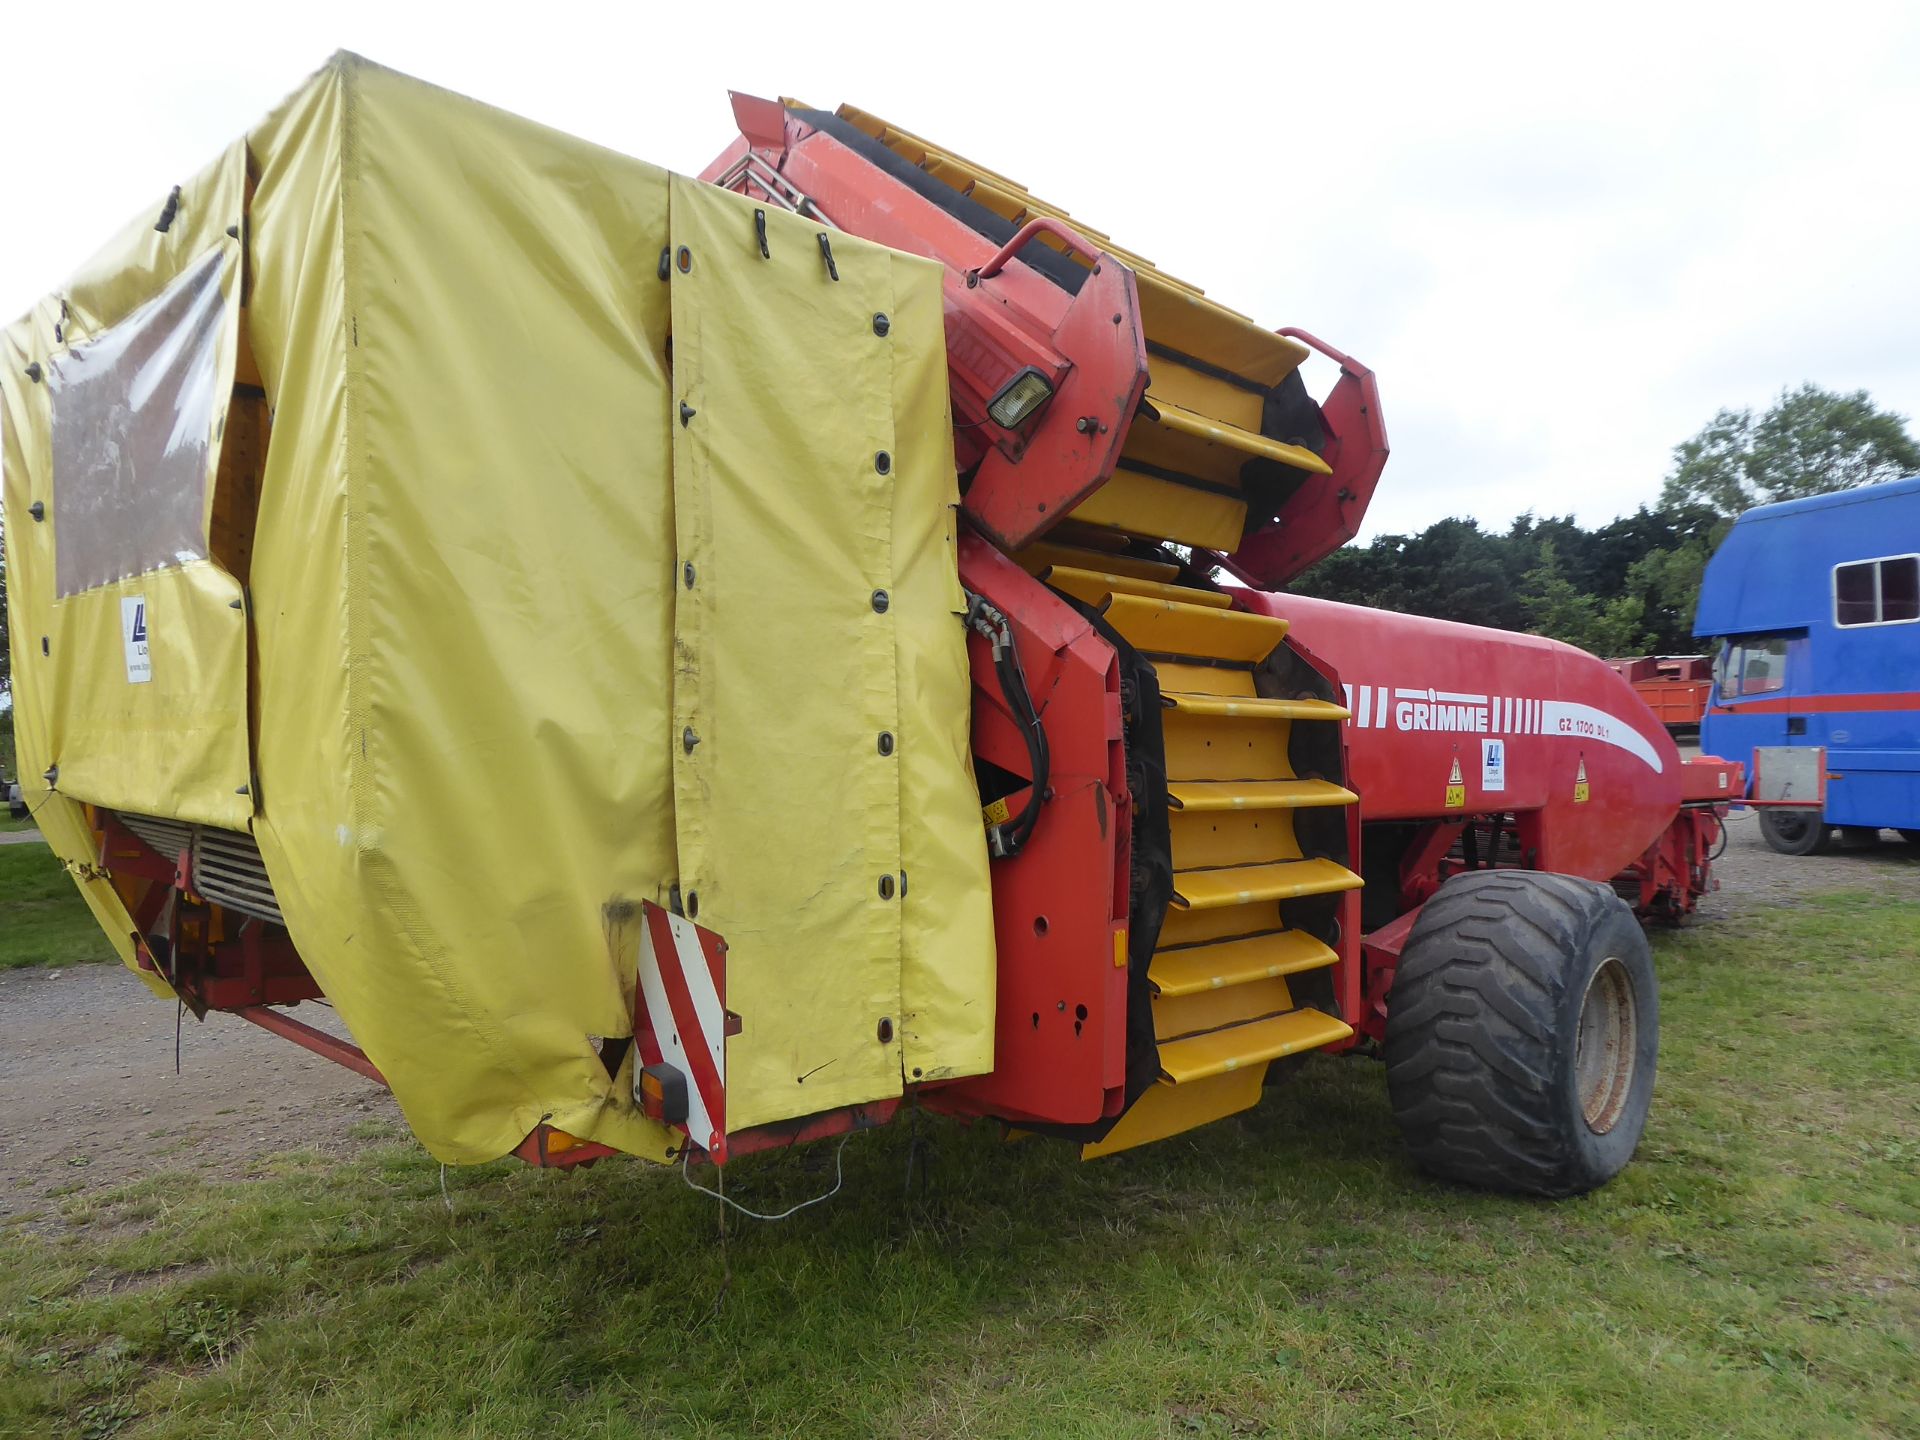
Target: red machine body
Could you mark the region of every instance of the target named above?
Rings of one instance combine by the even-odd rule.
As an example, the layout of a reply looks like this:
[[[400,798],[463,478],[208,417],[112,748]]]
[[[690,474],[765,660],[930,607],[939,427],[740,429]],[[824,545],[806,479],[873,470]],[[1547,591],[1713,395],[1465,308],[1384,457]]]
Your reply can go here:
[[[1464,871],[1513,867],[1608,881],[1646,917],[1680,918],[1707,889],[1726,801],[1743,791],[1739,766],[1682,757],[1629,682],[1587,653],[1544,639],[1272,592],[1357,534],[1389,451],[1373,372],[1304,331],[1269,332],[1039,203],[1016,184],[853,110],[831,113],[735,95],[740,134],[701,179],[941,264],[956,459],[968,523],[957,553],[969,604],[973,752],[989,828],[1034,819],[991,863],[998,974],[994,1069],[959,1081],[902,1080],[906,1096],[937,1110],[1065,1135],[1102,1154],[1186,1130],[1254,1104],[1269,1067],[1299,1053],[1383,1042],[1394,973],[1416,916],[1445,881]],[[166,954],[141,956],[199,1010],[229,1009],[378,1080],[354,1047],[266,1008],[319,996],[282,931],[229,927],[196,895],[189,862],[101,817],[101,862],[125,877],[143,929],[167,914]],[[888,1122],[901,1097],[723,1136],[734,1156]],[[612,1152],[540,1124],[516,1152],[535,1165],[584,1165]],[[1297,367],[1314,350],[1340,367],[1323,402],[1307,397]],[[1037,376],[1046,396],[1016,413],[1000,404]]]
[[[1235,598],[1249,609],[1290,619],[1292,637],[1338,672],[1351,715],[1346,724],[1348,783],[1358,792],[1367,859],[1358,985],[1365,999],[1354,1014],[1363,1037],[1384,1040],[1387,1001],[1399,952],[1423,903],[1452,875],[1484,866],[1513,865],[1612,883],[1645,919],[1680,920],[1713,885],[1710,860],[1721,843],[1727,802],[1742,791],[1742,766],[1707,756],[1688,760],[1614,667],[1579,649],[1546,638],[1290,595],[1241,590]]]
[[[1294,761],[1290,774],[1336,778],[1359,797],[1298,848],[1364,871],[1365,887],[1285,904],[1281,924],[1322,924],[1338,957],[1315,1004],[1352,1022],[1354,1033],[1322,1048],[1381,1040],[1398,951],[1426,899],[1460,870],[1514,865],[1612,882],[1645,916],[1681,917],[1708,887],[1724,796],[1739,793],[1737,767],[1683,759],[1629,684],[1595,657],[1550,640],[1253,589],[1217,593],[1222,568],[1254,587],[1279,587],[1357,533],[1389,452],[1376,383],[1370,369],[1301,330],[1277,332],[1336,362],[1340,378],[1321,404],[1275,418],[1287,394],[1278,377],[1252,381],[1264,351],[1243,320],[1039,202],[1014,182],[856,110],[828,112],[734,95],[741,135],[701,178],[941,263],[962,506],[978,533],[960,544],[962,582],[1006,614],[1053,751],[1052,774],[1036,786],[1022,737],[979,637],[974,637],[974,751],[1011,813],[1042,807],[1029,848],[993,864],[1000,993],[994,1071],[919,1092],[929,1107],[1096,1138],[1141,1095],[1138,1052],[1179,1033],[1148,955],[1169,911],[1149,872],[1169,822],[1151,806],[1167,775],[1143,776],[1128,750],[1158,747],[1129,732],[1130,646],[1095,619],[1105,581],[1190,613],[1196,601],[1288,622],[1289,693],[1345,698],[1344,744]],[[1128,470],[1191,483],[1196,506],[1222,486],[1195,475],[1224,446],[1296,467],[1276,484],[1252,459],[1230,482],[1248,501],[1237,543],[1195,544],[1178,509],[1146,505],[1125,520],[1068,513]],[[988,407],[1012,378],[1031,369],[1048,379],[1052,400],[1013,430],[992,423]],[[1165,688],[1195,689],[1181,645],[1145,643]],[[1264,395],[1265,412],[1235,410],[1234,387]],[[1208,415],[1243,417],[1211,430]]]
[[[1595,656],[1549,639],[1292,595],[1241,592],[1241,604],[1291,620],[1293,636],[1337,670],[1352,714],[1346,725],[1350,777],[1366,822],[1419,820],[1504,811],[1525,818],[1523,844],[1531,867],[1608,881],[1636,859],[1667,825],[1680,803],[1682,759],[1671,737],[1654,722],[1629,685]]]

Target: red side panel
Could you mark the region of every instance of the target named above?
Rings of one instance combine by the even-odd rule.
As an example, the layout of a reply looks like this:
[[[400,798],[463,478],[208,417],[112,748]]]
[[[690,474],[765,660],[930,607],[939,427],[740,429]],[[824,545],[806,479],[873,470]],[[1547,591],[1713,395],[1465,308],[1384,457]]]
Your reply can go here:
[[[1282,507],[1276,521],[1250,536],[1227,561],[1229,568],[1252,583],[1267,587],[1281,586],[1356,536],[1390,453],[1376,380],[1370,369],[1304,331],[1288,327],[1278,332],[1300,340],[1341,365],[1341,376],[1321,407],[1329,439],[1323,457],[1332,469],[1331,477],[1301,485]]]
[[[1124,777],[1118,659],[1082,616],[974,534],[959,542],[962,583],[1006,612],[1051,746],[1051,784],[1032,838],[1017,857],[992,862],[998,973],[998,1010],[994,1072],[923,1092],[930,1109],[1038,1122],[1084,1124],[1118,1113],[1124,1102],[1127,980],[1126,934],[1132,815]],[[979,758],[1015,774],[1029,774],[1026,748],[1002,699],[984,641],[975,637],[973,746]],[[1023,792],[1008,798],[1016,815],[1030,798]]]

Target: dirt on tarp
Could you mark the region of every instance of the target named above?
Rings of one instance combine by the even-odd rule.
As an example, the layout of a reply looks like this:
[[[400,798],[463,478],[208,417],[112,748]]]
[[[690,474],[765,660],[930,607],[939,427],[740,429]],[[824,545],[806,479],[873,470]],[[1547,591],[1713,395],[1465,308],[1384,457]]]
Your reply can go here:
[[[175,1075],[175,1005],[156,998],[119,964],[0,972],[0,1225],[54,1208],[61,1195],[118,1184],[169,1168],[232,1178],[261,1158],[299,1148],[340,1154],[364,1143],[351,1133],[363,1120],[399,1118],[385,1089],[238,1017],[215,1013],[200,1023],[189,1012],[180,1017],[180,1072]],[[329,1007],[307,1002],[291,1012],[303,1021],[341,1036],[346,1033]]]

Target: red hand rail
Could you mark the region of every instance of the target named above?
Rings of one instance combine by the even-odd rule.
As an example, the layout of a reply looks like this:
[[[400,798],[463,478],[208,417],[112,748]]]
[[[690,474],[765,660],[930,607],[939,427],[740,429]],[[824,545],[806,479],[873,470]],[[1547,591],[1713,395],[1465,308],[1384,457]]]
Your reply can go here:
[[[1051,217],[1039,216],[1030,220],[984,265],[967,273],[967,284],[971,289],[981,280],[995,277],[1022,247],[1042,232],[1053,235],[1071,249],[1091,262],[1098,261],[1103,253],[1069,227]]]

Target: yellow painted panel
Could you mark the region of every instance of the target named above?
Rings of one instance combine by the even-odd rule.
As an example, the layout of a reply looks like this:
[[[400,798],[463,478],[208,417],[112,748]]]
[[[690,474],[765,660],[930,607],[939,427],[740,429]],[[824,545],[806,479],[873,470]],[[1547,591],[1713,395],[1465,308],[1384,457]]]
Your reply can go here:
[[[1169,781],[1249,781],[1293,778],[1287,751],[1290,722],[1264,723],[1208,716],[1194,716],[1175,710],[1163,713],[1163,733]]]
[[[1237,1025],[1293,1009],[1293,1002],[1284,977],[1260,977],[1246,983],[1174,995],[1162,994],[1153,1001],[1152,1009],[1157,1039],[1163,1042],[1231,1025]]]
[[[1281,644],[1287,632],[1286,620],[1244,611],[1224,611],[1185,602],[1117,595],[1104,609],[1105,619],[1133,645],[1150,653],[1242,663],[1259,662]]]
[[[1249,936],[1281,929],[1283,924],[1276,902],[1261,901],[1244,905],[1200,910],[1171,906],[1165,914],[1156,943],[1161,949]]]
[[[1104,1140],[1082,1147],[1082,1159],[1095,1159],[1176,1135],[1255,1106],[1261,1097],[1267,1067],[1255,1065],[1189,1084],[1151,1086],[1139,1097]]]
[[[1162,1074],[1176,1086],[1258,1065],[1289,1055],[1323,1047],[1353,1035],[1351,1027],[1338,1019],[1317,1010],[1304,1009],[1163,1044],[1159,1048]]]
[[[1264,395],[1192,368],[1164,355],[1149,353],[1148,402],[1157,406],[1171,404],[1243,430],[1258,433],[1263,419]]]
[[[1013,558],[1031,574],[1040,575],[1052,566],[1059,565],[1164,582],[1175,580],[1181,573],[1178,564],[1154,561],[1051,541],[1042,541],[1022,549]],[[1124,537],[1114,536],[1116,545],[1124,542]]]
[[[1301,858],[1290,810],[1248,810],[1170,811],[1172,859],[1176,872],[1211,867],[1248,864]]]
[[[1177,699],[1179,708],[1186,709],[1190,698],[1219,700],[1240,707],[1265,704],[1257,698],[1251,668],[1189,664],[1168,660],[1155,660],[1154,664],[1164,700],[1171,696]],[[1195,707],[1201,713],[1238,713],[1234,711],[1216,711]]]
[[[1241,905],[1264,900],[1279,900],[1358,888],[1362,882],[1357,875],[1329,859],[1309,859],[1265,865],[1236,866],[1231,868],[1176,872],[1174,879],[1174,905],[1184,908],[1203,909]]]
[[[1331,469],[1322,458],[1307,449],[1268,438],[1253,430],[1223,423],[1170,402],[1155,402],[1159,425],[1187,439],[1236,452],[1245,458],[1265,458],[1319,475],[1331,475]]]
[[[1263,328],[1255,322],[1170,281],[1163,274],[1142,272],[1137,277],[1143,319],[1149,341],[1217,366],[1264,386],[1277,385],[1308,356],[1307,346]]]
[[[1170,801],[1176,810],[1193,811],[1279,810],[1349,805],[1357,802],[1357,794],[1331,782],[1316,780],[1285,779],[1287,780],[1178,782],[1168,785]]]
[[[1051,586],[1097,606],[1113,595],[1123,594],[1195,604],[1208,608],[1225,609],[1232,605],[1232,598],[1223,593],[1195,589],[1191,587],[1059,565],[1051,567],[1040,577]]]
[[[1096,490],[1071,512],[1074,519],[1151,538],[1226,552],[1239,548],[1246,527],[1246,503],[1241,499],[1162,479],[1127,467],[1124,460],[1102,488]]]
[[[1157,952],[1152,958],[1150,976],[1162,998],[1229,986],[1238,986],[1269,976],[1279,976],[1332,965],[1339,959],[1331,948],[1305,931],[1287,930]]]
[[[1198,715],[1215,715],[1262,719],[1345,720],[1350,713],[1346,707],[1323,701],[1255,698],[1251,699],[1234,698],[1224,692],[1199,694],[1171,689],[1163,683],[1162,698],[1181,711]]]

